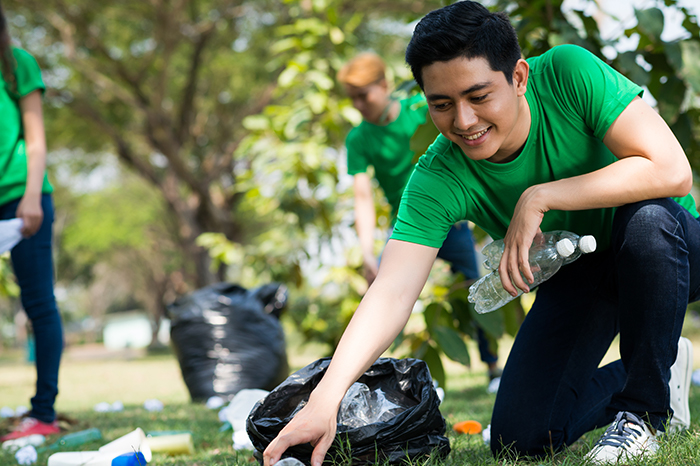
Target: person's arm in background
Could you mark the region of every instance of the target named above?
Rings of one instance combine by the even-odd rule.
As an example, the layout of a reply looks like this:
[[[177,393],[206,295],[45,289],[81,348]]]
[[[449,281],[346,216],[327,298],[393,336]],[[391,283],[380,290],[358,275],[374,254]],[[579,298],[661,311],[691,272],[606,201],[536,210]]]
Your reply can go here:
[[[338,410],[342,399],[350,386],[363,374],[390,345],[406,324],[414,304],[426,282],[436,256],[438,249],[402,241],[390,240],[383,252],[381,265],[376,279],[363,298],[341,339],[325,375],[311,394],[308,402],[263,452],[264,466],[270,466],[279,460],[284,451],[291,446],[309,442],[315,447],[311,460],[312,466],[321,466],[326,453],[333,441],[336,431]]]
[[[21,234],[25,237],[31,237],[40,227],[43,220],[43,210],[41,206],[42,189],[46,166],[46,144],[42,109],[41,94],[40,90],[35,90],[20,99],[20,107],[24,131],[24,137],[26,145],[27,169],[27,178],[25,192],[17,208],[16,217],[22,219],[24,223]]]
[[[363,260],[363,269],[365,278],[370,286],[377,276],[378,270],[377,258],[374,253],[374,234],[376,227],[376,215],[372,189],[371,180],[367,173],[359,173],[354,175],[354,201],[355,227],[359,238]]]

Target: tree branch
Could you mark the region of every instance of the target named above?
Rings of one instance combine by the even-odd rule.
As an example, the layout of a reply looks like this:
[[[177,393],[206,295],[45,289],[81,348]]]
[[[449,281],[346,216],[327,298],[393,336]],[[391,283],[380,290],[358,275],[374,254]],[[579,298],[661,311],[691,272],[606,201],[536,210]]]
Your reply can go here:
[[[208,29],[201,34],[196,41],[190,62],[190,70],[189,68],[187,83],[182,94],[179,115],[179,123],[175,135],[179,143],[183,144],[189,135],[194,112],[194,102],[203,52],[208,41],[212,37],[214,30],[214,25],[212,22]]]

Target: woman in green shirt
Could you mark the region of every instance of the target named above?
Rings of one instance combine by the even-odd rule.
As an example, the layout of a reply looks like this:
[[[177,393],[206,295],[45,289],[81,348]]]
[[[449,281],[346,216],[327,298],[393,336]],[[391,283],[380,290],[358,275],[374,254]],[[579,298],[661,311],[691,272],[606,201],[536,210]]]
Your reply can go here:
[[[33,57],[24,50],[12,47],[6,20],[0,5],[0,61],[2,72],[0,82],[0,220],[18,218],[23,221],[22,234],[24,238],[11,251],[12,264],[21,292],[21,303],[31,322],[35,339],[37,376],[36,393],[31,401],[32,409],[13,431],[0,438],[4,441],[34,434],[51,435],[59,432],[54,406],[55,399],[58,392],[58,373],[63,345],[62,326],[53,291],[52,232],[53,208],[51,195],[52,189],[46,176],[46,148],[41,97],[45,88],[38,65]]]

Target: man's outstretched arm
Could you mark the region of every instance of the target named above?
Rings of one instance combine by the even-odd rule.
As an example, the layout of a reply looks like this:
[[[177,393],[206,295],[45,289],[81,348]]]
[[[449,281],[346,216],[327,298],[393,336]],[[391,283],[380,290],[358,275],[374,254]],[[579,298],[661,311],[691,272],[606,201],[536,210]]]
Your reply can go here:
[[[267,447],[263,455],[265,466],[270,466],[279,460],[285,450],[291,446],[309,442],[315,446],[311,461],[313,466],[321,466],[326,453],[335,437],[338,410],[342,399],[350,386],[362,375],[391,344],[405,325],[415,302],[424,286],[437,253],[438,249],[401,241],[390,240],[385,248],[377,277],[362,300],[341,339],[325,375],[311,394],[308,402],[305,406]]]

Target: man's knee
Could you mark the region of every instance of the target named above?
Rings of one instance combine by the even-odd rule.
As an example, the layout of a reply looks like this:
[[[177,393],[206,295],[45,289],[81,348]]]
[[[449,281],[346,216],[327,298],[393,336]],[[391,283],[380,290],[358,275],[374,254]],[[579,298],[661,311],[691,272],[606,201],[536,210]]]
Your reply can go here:
[[[676,237],[679,233],[680,206],[672,200],[667,198],[643,201],[619,207],[615,215],[611,241],[612,246],[618,251],[624,248],[634,251],[636,255],[652,256],[665,249],[669,244],[675,243]]]

